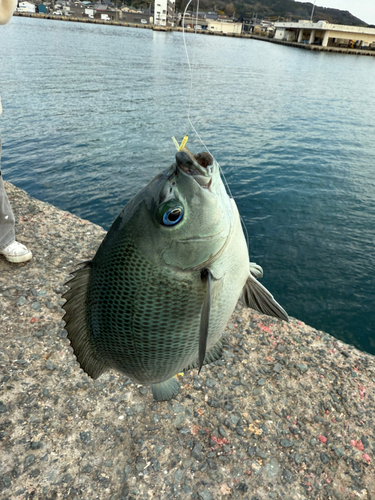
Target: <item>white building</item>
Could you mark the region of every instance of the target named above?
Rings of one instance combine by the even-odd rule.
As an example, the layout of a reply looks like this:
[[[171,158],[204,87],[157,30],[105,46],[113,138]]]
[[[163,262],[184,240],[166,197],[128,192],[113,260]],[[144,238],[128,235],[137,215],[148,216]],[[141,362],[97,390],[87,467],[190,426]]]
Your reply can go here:
[[[36,11],[36,5],[32,3],[27,1],[22,1],[24,2],[19,2],[19,4],[16,10],[16,11],[21,12],[26,12],[35,13]]]
[[[169,26],[174,27],[175,0],[155,0],[154,11],[154,24],[157,26],[165,26],[163,27]]]
[[[213,20],[209,19],[207,23],[207,30],[219,33],[232,33],[241,34],[242,28],[242,23],[236,23],[231,20],[221,19]]]
[[[333,24],[323,21],[319,21],[315,23],[308,21],[301,21],[297,22],[275,22],[276,31],[274,37],[277,40],[282,40],[301,43],[320,45],[324,47],[334,46],[365,48],[370,44],[375,42],[375,29],[371,28]]]

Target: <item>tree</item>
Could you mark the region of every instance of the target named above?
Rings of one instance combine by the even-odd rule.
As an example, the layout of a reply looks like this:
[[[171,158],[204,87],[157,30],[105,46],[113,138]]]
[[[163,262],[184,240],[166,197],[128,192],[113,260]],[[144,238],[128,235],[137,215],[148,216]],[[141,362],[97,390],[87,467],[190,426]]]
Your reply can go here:
[[[225,10],[227,16],[232,18],[235,12],[235,8],[233,3],[230,3],[226,5]]]

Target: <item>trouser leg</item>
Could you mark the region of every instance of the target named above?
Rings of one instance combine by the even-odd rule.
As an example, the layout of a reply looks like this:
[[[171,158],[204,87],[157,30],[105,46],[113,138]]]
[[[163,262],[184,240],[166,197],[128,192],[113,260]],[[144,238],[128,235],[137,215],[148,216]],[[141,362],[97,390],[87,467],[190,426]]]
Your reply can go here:
[[[9,244],[15,240],[15,220],[5,189],[1,173],[0,169],[0,251]],[[1,159],[1,136],[0,138],[0,161]],[[1,169],[1,163],[0,166]]]

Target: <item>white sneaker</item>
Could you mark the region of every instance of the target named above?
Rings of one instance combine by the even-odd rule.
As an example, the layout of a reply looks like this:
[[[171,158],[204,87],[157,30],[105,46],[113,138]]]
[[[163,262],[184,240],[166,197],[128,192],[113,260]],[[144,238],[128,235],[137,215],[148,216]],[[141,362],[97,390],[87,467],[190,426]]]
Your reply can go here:
[[[28,261],[32,258],[32,252],[28,250],[26,246],[16,241],[14,241],[8,245],[0,251],[0,254],[4,255],[6,259],[10,262],[15,263],[20,263]]]

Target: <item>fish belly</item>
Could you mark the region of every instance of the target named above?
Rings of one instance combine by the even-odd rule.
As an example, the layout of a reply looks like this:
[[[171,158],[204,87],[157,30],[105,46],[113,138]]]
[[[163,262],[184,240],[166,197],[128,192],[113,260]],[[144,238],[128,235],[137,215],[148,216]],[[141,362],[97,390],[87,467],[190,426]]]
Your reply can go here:
[[[91,340],[98,356],[110,366],[124,373],[136,382],[144,384],[157,383],[168,379],[186,367],[196,359],[198,352],[198,336],[200,320],[200,313],[206,289],[197,271],[194,275],[187,273],[175,274],[156,269],[141,256],[134,245],[129,242],[119,248],[109,248],[93,262],[88,290],[87,309],[87,320],[90,327]]]
[[[212,296],[209,333],[208,337],[207,350],[211,349],[217,342],[220,338],[235,308],[249,274],[249,258],[247,244],[243,233],[237,207],[232,199],[233,207],[235,211],[235,227],[230,241],[225,250],[217,261],[213,263],[210,269],[214,278]]]

